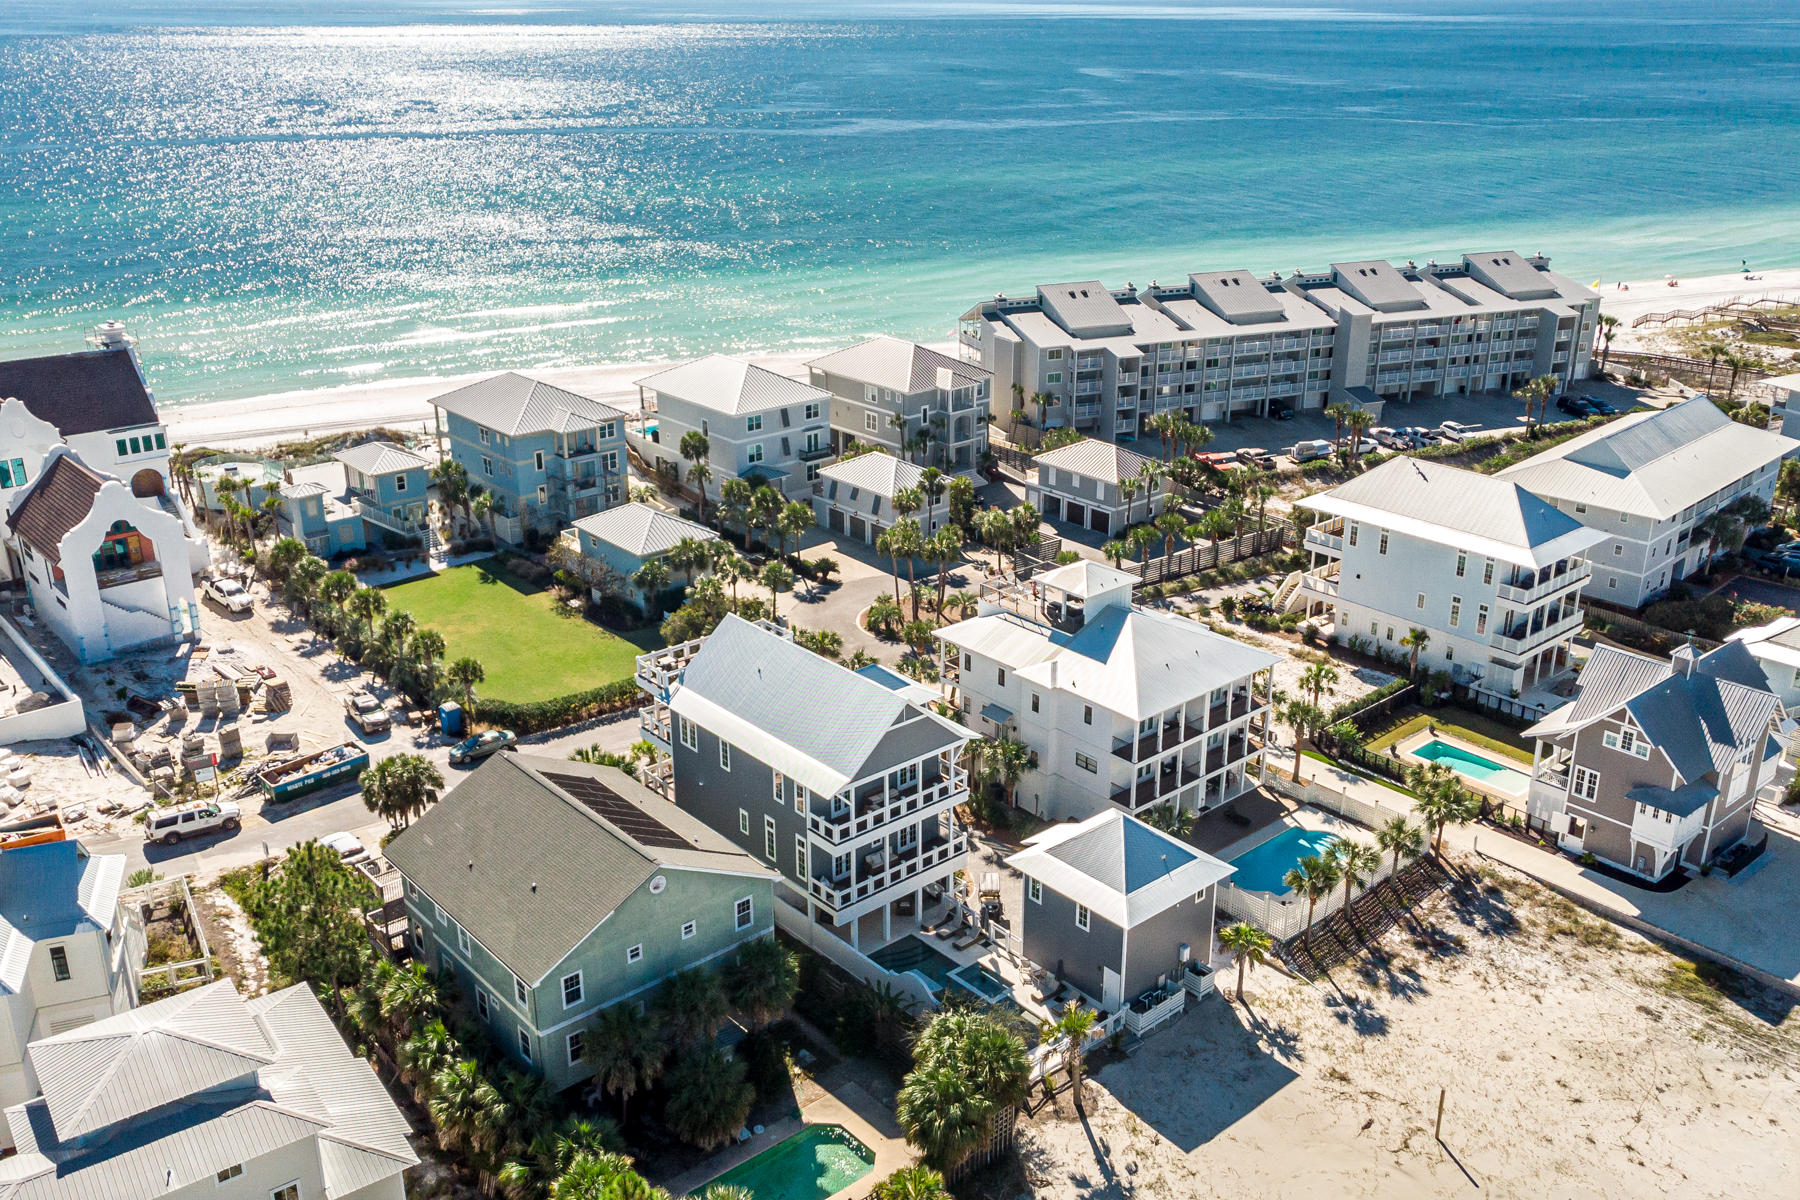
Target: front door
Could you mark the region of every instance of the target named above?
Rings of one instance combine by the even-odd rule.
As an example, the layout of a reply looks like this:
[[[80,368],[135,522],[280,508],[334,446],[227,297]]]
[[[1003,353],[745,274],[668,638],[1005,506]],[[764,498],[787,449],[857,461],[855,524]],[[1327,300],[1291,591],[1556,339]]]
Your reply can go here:
[[[1103,984],[1101,1002],[1103,1007],[1110,1012],[1116,1012],[1122,1004],[1122,977],[1110,967],[1103,967]]]

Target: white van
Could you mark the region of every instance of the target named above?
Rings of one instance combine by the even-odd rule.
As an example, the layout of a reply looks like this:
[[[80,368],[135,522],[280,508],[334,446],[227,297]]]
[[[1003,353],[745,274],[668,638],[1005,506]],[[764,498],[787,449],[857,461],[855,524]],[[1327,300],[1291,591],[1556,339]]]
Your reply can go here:
[[[1327,457],[1332,453],[1333,445],[1329,440],[1317,439],[1299,441],[1290,448],[1289,454],[1298,464]]]

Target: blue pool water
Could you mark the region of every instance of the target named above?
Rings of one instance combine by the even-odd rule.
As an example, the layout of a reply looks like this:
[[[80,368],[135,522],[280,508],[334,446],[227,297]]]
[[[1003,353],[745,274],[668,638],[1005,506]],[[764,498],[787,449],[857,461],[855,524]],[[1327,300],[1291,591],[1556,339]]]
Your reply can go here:
[[[912,935],[897,941],[872,953],[869,957],[880,966],[897,973],[916,970],[932,982],[936,991],[948,983],[951,973],[957,966],[956,962],[916,935]]]
[[[1009,999],[1011,995],[1011,986],[987,967],[977,964],[969,964],[952,972],[951,977],[955,982],[987,1001],[996,1002]]]
[[[1529,780],[1524,773],[1454,745],[1434,739],[1415,748],[1410,753],[1415,757],[1428,762],[1444,764],[1460,775],[1494,789],[1515,795],[1523,795],[1527,789]]]
[[[1304,857],[1323,854],[1337,838],[1331,833],[1292,827],[1230,861],[1236,872],[1229,880],[1236,886],[1250,890],[1265,891],[1279,896],[1289,892],[1282,878]]]

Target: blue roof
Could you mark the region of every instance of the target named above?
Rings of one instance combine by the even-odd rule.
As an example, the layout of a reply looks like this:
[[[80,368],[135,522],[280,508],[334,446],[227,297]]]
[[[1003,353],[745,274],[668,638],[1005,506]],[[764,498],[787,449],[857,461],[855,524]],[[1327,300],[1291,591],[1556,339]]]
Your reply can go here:
[[[1193,849],[1139,821],[1125,820],[1106,823],[1070,838],[1051,848],[1048,852],[1117,893],[1127,896],[1164,878],[1176,869],[1200,858]]]

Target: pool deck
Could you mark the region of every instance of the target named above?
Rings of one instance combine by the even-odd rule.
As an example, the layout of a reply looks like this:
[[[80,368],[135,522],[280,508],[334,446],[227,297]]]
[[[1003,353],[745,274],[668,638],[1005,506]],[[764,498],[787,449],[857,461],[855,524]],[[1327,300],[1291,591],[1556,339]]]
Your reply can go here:
[[[1456,772],[1469,789],[1492,798],[1516,802],[1522,802],[1528,796],[1531,766],[1493,749],[1478,745],[1440,730],[1433,734],[1429,727],[1394,744],[1391,749],[1392,754],[1404,761],[1428,762],[1414,753],[1417,748],[1433,741],[1441,742],[1513,771],[1521,776],[1521,785],[1515,792],[1475,778]]]

